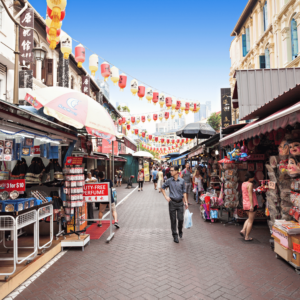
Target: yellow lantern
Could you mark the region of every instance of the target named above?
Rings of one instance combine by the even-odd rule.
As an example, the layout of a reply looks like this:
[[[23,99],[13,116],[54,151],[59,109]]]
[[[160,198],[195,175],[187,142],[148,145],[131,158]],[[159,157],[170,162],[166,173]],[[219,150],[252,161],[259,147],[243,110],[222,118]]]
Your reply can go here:
[[[71,37],[66,34],[62,34],[61,39],[61,52],[63,53],[64,57],[64,59],[68,59],[70,54],[72,53],[72,41]]]
[[[194,103],[192,102],[190,102],[190,111],[193,111],[194,109]]]
[[[139,124],[140,122],[140,117],[138,117],[140,116],[136,117],[136,123]]]
[[[93,77],[94,77],[96,72],[98,69],[98,55],[94,54],[92,54],[89,58],[89,69],[91,72]]]
[[[126,129],[126,123],[125,123],[122,125],[123,129]]]
[[[176,107],[176,103],[177,99],[173,97],[172,100],[172,106],[171,107],[173,111]]]
[[[138,91],[138,81],[135,79],[134,78],[131,82],[131,91],[133,95],[134,97]]]
[[[149,87],[146,89],[146,99],[147,99],[150,104],[153,98],[153,89]]]
[[[163,117],[163,113],[159,113],[159,120],[162,121]]]
[[[62,24],[62,22],[59,22],[58,28],[52,27],[51,28],[52,20],[50,18],[46,18],[46,27],[50,28],[48,34],[47,39],[50,45],[50,49],[54,50],[55,49],[57,44],[57,40],[60,41],[60,36],[57,36],[57,30],[61,28]]]
[[[149,115],[151,114],[147,115],[147,119],[150,123],[151,119],[151,115]]]
[[[113,85],[117,85],[118,82],[120,78],[119,73],[119,69],[114,66],[110,69],[111,73],[111,81],[115,84]]]
[[[189,114],[189,110],[185,110],[185,113],[186,115]]]
[[[185,103],[186,102],[182,101],[181,102],[180,110],[183,111],[185,110]]]
[[[165,96],[162,92],[159,96],[159,103],[161,108],[163,108],[163,107],[165,103]]]
[[[171,119],[174,119],[175,115],[175,111],[173,110],[171,110]],[[173,106],[173,105],[172,104],[172,106]]]
[[[65,0],[47,0],[47,6],[52,10],[52,14],[51,16],[52,18],[51,27],[58,29],[60,28],[59,25],[61,18],[61,12],[66,9],[67,1]]]
[[[178,113],[179,118],[181,118],[183,114],[181,108],[180,110],[179,108]]]
[[[134,134],[134,129],[133,130],[132,128],[131,133]]]

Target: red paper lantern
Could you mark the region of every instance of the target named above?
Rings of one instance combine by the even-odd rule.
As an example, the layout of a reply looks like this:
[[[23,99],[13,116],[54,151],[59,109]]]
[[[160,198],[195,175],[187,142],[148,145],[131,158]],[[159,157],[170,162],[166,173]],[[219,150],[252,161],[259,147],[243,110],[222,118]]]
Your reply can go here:
[[[171,142],[173,143],[171,144],[175,144],[175,140],[173,138]]]
[[[190,104],[191,103],[187,102],[185,104],[185,110],[189,110],[190,108]]]
[[[176,109],[178,111],[180,109],[181,105],[181,101],[177,100],[176,103],[175,111]]]
[[[104,78],[108,78],[110,75],[111,74],[110,70],[110,66],[107,62],[103,62],[101,65],[101,74]]]
[[[141,133],[143,138],[144,138],[146,133],[144,132]]]
[[[153,96],[152,101],[156,106],[156,104],[159,100],[159,94],[156,90],[154,93],[153,91]]]
[[[172,105],[172,98],[170,97],[166,97],[165,104],[166,102],[166,107],[170,108]]]
[[[165,119],[169,119],[169,112],[165,112],[164,115]]]
[[[82,65],[85,61],[85,49],[83,45],[81,44],[80,44],[75,47],[75,60],[78,64],[78,68],[82,68]]]
[[[180,143],[180,139],[178,138],[176,141],[177,145],[178,144]]]
[[[52,21],[53,18],[52,11],[47,5],[47,14]],[[65,10],[62,10],[61,12],[61,16],[60,21],[64,21],[63,20],[65,17]]]
[[[145,86],[144,85],[140,85],[139,87],[138,85],[138,93],[137,93],[140,100],[142,100],[142,99],[145,95]]]
[[[127,124],[127,130],[130,130],[131,126],[130,124]]]
[[[164,138],[161,138],[161,142],[162,144],[166,141],[165,140]]]
[[[197,103],[194,103],[193,106],[193,112],[197,112]]]
[[[149,135],[149,140],[151,141],[153,136],[151,135]]]
[[[158,142],[158,137],[156,135],[155,140],[155,142]]]
[[[122,118],[118,120],[118,123],[121,127],[122,123],[123,125]]]
[[[144,123],[146,121],[146,117],[145,116],[141,116],[141,121]]]
[[[126,122],[126,118],[124,117],[122,117],[122,124],[125,124]]]
[[[135,136],[136,135],[138,135],[139,131],[139,129],[134,129]]]
[[[119,85],[121,91],[124,91],[122,90],[126,87],[127,81],[127,75],[123,73],[120,75],[118,86]]]
[[[157,121],[158,117],[158,115],[157,114],[153,114],[153,120],[156,121]]]
[[[170,139],[166,139],[166,143],[169,144],[170,143]]]
[[[135,117],[131,117],[131,123],[134,124],[135,122]]]

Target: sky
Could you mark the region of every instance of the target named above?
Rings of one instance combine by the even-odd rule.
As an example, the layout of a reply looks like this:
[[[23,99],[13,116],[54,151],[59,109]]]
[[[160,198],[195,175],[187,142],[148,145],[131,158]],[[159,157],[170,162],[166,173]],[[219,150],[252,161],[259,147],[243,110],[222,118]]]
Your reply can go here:
[[[208,101],[212,101],[212,111],[220,111],[220,88],[230,87],[229,82],[230,63],[229,50],[232,39],[230,35],[248,0],[216,0],[212,1],[196,0],[179,1],[175,0],[156,0],[146,1],[134,0],[96,1],[68,0],[66,11],[66,16],[63,22],[62,29],[75,39],[94,52],[99,55],[99,65],[103,62],[101,57],[121,70],[128,75],[127,87],[123,92],[109,80],[110,90],[110,100],[115,106],[116,102],[127,103],[132,114],[145,114],[159,110],[159,105],[148,104],[147,100],[139,101],[138,97],[131,96],[130,87],[130,81],[134,78],[170,96],[190,101],[204,103]],[[46,13],[46,0],[31,0],[29,1],[44,18]],[[84,66],[88,71],[88,58],[93,53],[87,50]],[[148,131],[154,131],[154,121],[148,127]],[[103,79],[99,69],[95,77]],[[193,114],[189,113],[189,118],[194,118]],[[73,41],[73,48],[78,44]]]

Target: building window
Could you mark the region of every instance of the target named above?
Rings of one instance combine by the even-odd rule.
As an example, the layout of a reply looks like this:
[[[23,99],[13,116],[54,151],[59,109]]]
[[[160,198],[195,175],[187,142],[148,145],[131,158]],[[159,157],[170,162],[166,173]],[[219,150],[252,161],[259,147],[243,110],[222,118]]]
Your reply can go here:
[[[259,56],[260,63],[260,67],[261,69],[265,69],[266,68],[266,64],[265,55],[260,55],[262,56]]]
[[[1,3],[0,5],[0,30],[2,30],[3,16],[3,7]]]
[[[269,49],[266,48],[265,51],[265,68],[269,69],[270,67],[270,54]]]
[[[246,33],[242,35],[242,41],[243,51],[243,55],[244,57],[249,53],[250,49],[250,29],[248,26],[245,31]]]
[[[264,6],[263,9],[263,18],[264,30],[265,32],[268,26],[268,16],[267,5],[267,1],[266,1]]]
[[[297,27],[297,23],[295,19],[293,18],[291,21],[291,37],[292,55],[292,60],[294,60],[298,55],[298,38]]]

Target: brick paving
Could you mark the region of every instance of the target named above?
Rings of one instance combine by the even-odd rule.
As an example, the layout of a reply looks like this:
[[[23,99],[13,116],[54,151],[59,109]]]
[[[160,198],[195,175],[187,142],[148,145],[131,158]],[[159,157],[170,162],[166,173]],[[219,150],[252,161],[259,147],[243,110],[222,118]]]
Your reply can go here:
[[[268,243],[270,237],[267,226],[257,225],[251,235],[261,242],[257,244],[246,244],[241,241],[238,233],[241,227],[231,226],[224,227],[221,223],[211,224],[203,221],[199,212],[199,208],[192,199],[190,209],[193,213],[193,228],[184,231],[183,238],[178,245],[174,243],[171,234],[167,203],[161,194],[153,190],[153,185],[146,182],[144,192],[134,192],[126,202],[118,207],[119,222],[122,227],[117,232],[109,245],[105,242],[108,235],[108,231],[98,240],[93,240],[83,253],[80,249],[71,249],[57,262],[30,285],[15,299],[20,300],[53,299],[57,300],[94,299],[220,299],[226,300],[257,299],[272,299],[277,300],[300,299],[300,276],[295,273],[294,269],[284,261],[276,259],[274,253]]]

